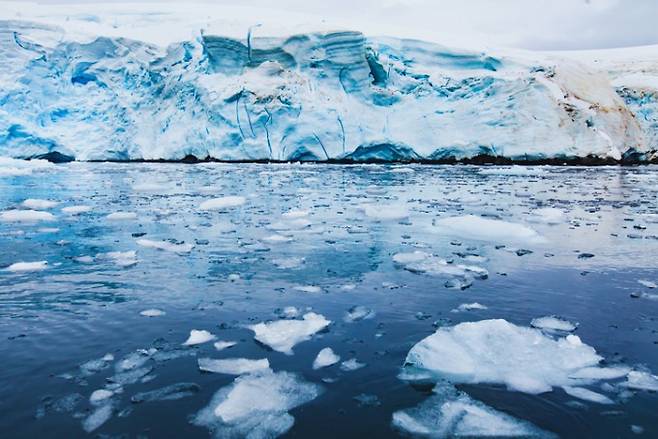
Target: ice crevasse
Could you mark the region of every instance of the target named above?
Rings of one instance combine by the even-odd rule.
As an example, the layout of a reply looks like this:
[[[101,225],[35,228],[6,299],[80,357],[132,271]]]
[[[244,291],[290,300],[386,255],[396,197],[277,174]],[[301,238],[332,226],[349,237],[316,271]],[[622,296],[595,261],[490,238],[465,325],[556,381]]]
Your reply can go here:
[[[449,161],[488,156],[523,161],[589,159],[604,161],[648,161],[658,158],[658,91],[628,72],[623,76],[565,57],[518,52],[485,53],[447,48],[433,43],[385,37],[370,38],[357,31],[323,31],[272,37],[245,35],[243,39],[198,32],[196,37],[164,47],[148,42],[114,36],[81,37],[57,25],[4,19],[0,27],[0,156],[19,158],[40,157],[85,160],[178,160],[187,159],[306,161]]]

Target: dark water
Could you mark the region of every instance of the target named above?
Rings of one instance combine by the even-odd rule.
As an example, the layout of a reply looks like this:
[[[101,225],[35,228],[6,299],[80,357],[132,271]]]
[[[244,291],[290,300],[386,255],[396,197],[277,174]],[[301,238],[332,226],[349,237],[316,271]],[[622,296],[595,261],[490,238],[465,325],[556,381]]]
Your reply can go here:
[[[579,323],[576,334],[608,361],[658,371],[658,295],[637,280],[658,281],[658,168],[528,168],[522,171],[461,166],[450,166],[152,165],[74,164],[28,175],[0,177],[0,211],[16,208],[27,198],[55,200],[54,220],[36,223],[0,222],[0,436],[5,437],[85,437],[81,422],[93,409],[88,396],[115,373],[115,363],[138,349],[155,348],[173,358],[147,361],[152,370],[145,381],[123,386],[123,393],[115,396],[112,417],[89,435],[168,437],[209,437],[209,430],[190,424],[190,417],[207,405],[216,390],[233,382],[234,376],[199,372],[196,358],[268,358],[273,370],[294,372],[305,381],[320,384],[325,391],[316,399],[289,412],[296,420],[288,437],[388,437],[402,434],[391,426],[392,412],[417,405],[428,397],[427,389],[414,388],[397,377],[409,348],[441,326],[499,317],[524,327],[534,318],[554,314]],[[642,426],[640,437],[658,437],[658,395],[642,390],[606,406],[574,399],[559,389],[535,396],[511,391],[496,385],[467,385],[460,388],[487,405],[564,437],[636,437],[630,425]],[[253,334],[245,325],[278,318],[287,305],[315,311],[333,322],[328,329],[295,346],[293,355],[284,355],[254,341]],[[443,286],[452,277],[413,273],[394,265],[392,255],[419,249],[459,262],[468,254],[480,256],[476,265],[487,269],[490,275],[462,291]],[[511,243],[506,238],[474,239],[432,227],[435,219],[468,214],[481,215],[530,226],[547,240],[542,243]],[[133,394],[182,382],[198,383],[200,392],[179,400],[130,403]],[[330,347],[344,360],[355,357],[367,366],[350,373],[335,366],[313,371],[311,365],[320,348]],[[222,340],[238,340],[236,347],[217,352],[211,343],[180,349],[191,329],[206,329]],[[220,211],[201,211],[198,206],[207,199],[233,195],[245,196],[245,205]],[[188,254],[138,246],[137,239],[195,244]],[[78,365],[113,353],[115,361],[96,373],[83,376]],[[406,218],[384,219],[366,215],[361,205],[374,202],[386,213],[407,209]],[[108,252],[136,250],[137,264],[123,268],[101,254]],[[47,270],[17,273],[3,269],[18,261],[48,261]],[[352,306],[363,306],[375,312],[374,318],[348,323],[343,317]],[[308,210],[307,223],[290,226],[280,215],[291,209]],[[532,212],[545,207],[559,208],[564,214],[550,222]],[[483,303],[488,309],[456,313],[450,311],[464,303]],[[62,207],[87,204],[92,210],[75,216],[61,212]],[[105,217],[116,211],[135,212],[137,219],[113,221]],[[354,397],[363,394],[376,396],[378,404],[360,404]],[[139,313],[153,307],[167,314],[149,319]],[[295,286],[320,286],[321,292],[296,291]],[[287,237],[287,242],[273,242],[267,238],[275,234]],[[518,257],[515,249],[527,249],[533,252]],[[299,267],[278,268],[282,260]]]

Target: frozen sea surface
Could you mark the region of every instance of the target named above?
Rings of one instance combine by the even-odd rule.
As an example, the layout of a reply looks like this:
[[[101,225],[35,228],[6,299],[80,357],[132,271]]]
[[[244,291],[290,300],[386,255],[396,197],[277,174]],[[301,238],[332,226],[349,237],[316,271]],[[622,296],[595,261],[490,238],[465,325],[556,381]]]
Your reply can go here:
[[[459,166],[200,165],[75,163],[30,167],[28,172],[0,172],[0,418],[2,437],[79,437],[87,435],[170,437],[221,437],[257,434],[299,437],[389,437],[416,435],[436,437],[501,433],[553,437],[658,437],[658,376],[658,167],[522,168]]]

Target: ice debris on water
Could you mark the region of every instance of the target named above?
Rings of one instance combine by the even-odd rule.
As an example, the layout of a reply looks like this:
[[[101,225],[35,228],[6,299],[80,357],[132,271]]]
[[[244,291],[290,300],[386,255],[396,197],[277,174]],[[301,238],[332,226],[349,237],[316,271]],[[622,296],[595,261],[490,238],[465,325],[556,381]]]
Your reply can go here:
[[[366,364],[358,361],[355,357],[350,359],[342,362],[339,368],[343,371],[349,372],[357,370],[362,368],[366,366]]]
[[[157,317],[162,316],[166,314],[166,312],[159,309],[147,309],[140,312],[141,317],[142,316],[149,317]]]
[[[198,366],[201,371],[215,373],[233,375],[241,375],[247,373],[251,373],[262,370],[269,369],[270,364],[267,358],[255,360],[243,358],[215,359],[205,358],[198,358]]]
[[[48,268],[48,261],[37,261],[35,262],[17,262],[10,265],[4,270],[7,271],[17,273],[27,272],[42,271]]]
[[[45,210],[50,209],[56,206],[60,202],[50,200],[36,199],[25,199],[21,204],[25,207],[29,209],[41,210]]]
[[[82,426],[85,432],[90,433],[96,430],[111,418],[114,411],[114,407],[112,403],[108,403],[97,408],[88,416],[82,421]]]
[[[216,350],[219,351],[235,346],[238,343],[234,341],[223,341],[219,340],[221,341],[216,341],[213,345]]]
[[[176,383],[157,389],[149,391],[137,393],[131,397],[131,402],[138,403],[156,401],[163,401],[176,400],[192,396],[198,393],[201,389],[199,385],[195,383],[185,383]]]
[[[233,383],[220,389],[213,397],[209,405],[196,414],[192,420],[193,424],[206,427],[217,437],[273,438],[285,434],[294,424],[294,420],[289,411],[316,398],[322,391],[321,386],[303,381],[295,375],[287,372],[274,372],[268,369],[236,378]]]
[[[346,312],[344,318],[344,322],[351,323],[362,320],[371,319],[375,317],[375,312],[372,310],[366,307],[358,305],[352,307]]]
[[[137,244],[143,247],[156,249],[170,252],[183,254],[184,253],[189,253],[194,248],[194,244],[184,243],[174,243],[166,241],[157,241],[146,239],[137,239]]]
[[[134,250],[122,252],[118,251],[96,254],[96,258],[106,259],[112,261],[116,265],[120,267],[126,268],[134,266],[138,263],[136,252]]]
[[[531,228],[522,224],[472,215],[442,218],[436,221],[436,227],[440,232],[465,238],[486,241],[540,244],[547,242],[545,238],[540,235]]]
[[[330,366],[335,364],[339,362],[340,358],[331,348],[327,347],[322,349],[318,354],[313,362],[312,368],[315,370]]]
[[[34,210],[20,210],[16,209],[14,210],[8,210],[0,213],[0,221],[5,222],[35,223],[41,221],[55,221],[55,216],[51,213],[42,211]]]
[[[246,201],[245,197],[239,196],[225,196],[227,197],[216,198],[204,201],[199,206],[200,210],[204,210],[208,211],[213,210],[219,210],[236,207],[242,206]]]
[[[206,330],[191,330],[188,339],[182,344],[185,346],[191,346],[205,343],[213,340],[217,337]]]
[[[132,220],[137,219],[137,214],[133,212],[127,212],[121,211],[119,212],[114,212],[106,216],[106,219],[113,221],[121,221]]]
[[[556,316],[546,316],[544,317],[536,318],[531,321],[531,326],[535,328],[551,331],[558,331],[571,332],[575,330],[578,325],[560,317]]]
[[[630,371],[627,376],[627,381],[622,384],[630,389],[641,390],[645,390],[649,391],[658,392],[658,376],[654,375],[649,372],[645,371],[636,371]]]
[[[461,304],[456,308],[452,310],[450,311],[454,313],[469,311],[474,310],[486,310],[489,308],[488,307],[477,302],[473,302],[475,303],[467,303]]]
[[[98,389],[91,393],[89,400],[92,405],[98,405],[102,403],[106,400],[114,395],[113,391],[106,389]]]
[[[71,215],[78,215],[84,213],[89,212],[92,210],[91,206],[83,205],[76,205],[72,206],[68,206],[61,209],[63,213],[65,213]]]
[[[248,326],[255,334],[255,339],[261,343],[268,346],[274,350],[289,355],[293,354],[292,348],[299,343],[310,339],[312,335],[324,329],[330,325],[331,321],[327,320],[324,316],[313,312],[305,313],[302,320],[280,320]]]

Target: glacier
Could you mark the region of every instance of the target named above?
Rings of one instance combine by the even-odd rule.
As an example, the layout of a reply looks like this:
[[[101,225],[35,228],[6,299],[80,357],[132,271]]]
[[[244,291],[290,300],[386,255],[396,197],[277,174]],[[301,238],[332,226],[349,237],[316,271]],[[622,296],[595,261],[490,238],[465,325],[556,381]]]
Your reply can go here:
[[[29,17],[22,20],[2,13],[0,31],[0,156],[19,158],[45,158],[53,161],[98,160],[342,161],[347,162],[426,161],[434,162],[475,161],[483,158],[524,163],[579,161],[587,164],[658,161],[658,78],[658,52],[654,47],[636,55],[648,62],[624,64],[627,68],[602,67],[577,55],[532,53],[523,51],[454,49],[431,42],[389,37],[369,37],[360,32],[323,30],[267,36],[250,28],[241,36],[215,29],[210,34],[201,27],[189,39],[159,44],[122,35],[120,30],[81,37],[78,29]]]

